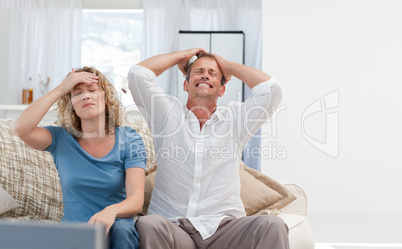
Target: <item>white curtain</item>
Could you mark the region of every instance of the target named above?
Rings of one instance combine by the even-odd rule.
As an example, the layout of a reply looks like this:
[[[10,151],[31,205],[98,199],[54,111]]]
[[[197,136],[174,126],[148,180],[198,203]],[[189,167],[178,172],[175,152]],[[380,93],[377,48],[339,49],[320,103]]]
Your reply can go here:
[[[157,0],[144,0],[143,4],[144,12],[144,22],[141,57],[145,59],[158,54],[169,53],[178,50],[178,42],[179,30],[202,31],[237,31],[242,30],[245,34],[245,64],[249,66],[261,69],[262,57],[262,0]],[[177,68],[172,68],[157,78],[157,83],[166,93],[175,94],[177,90]],[[244,160],[246,164],[260,170],[260,162],[259,158],[252,158],[245,154]],[[256,147],[260,147],[260,141],[253,138],[249,144],[250,148]],[[245,96],[246,98],[252,93],[246,86]]]
[[[46,83],[49,77],[50,81],[48,89],[50,90],[57,86],[72,68],[80,66],[81,48],[81,30],[82,0],[1,0],[1,7],[9,8],[17,10],[20,14],[21,20],[21,45],[22,63],[21,88],[32,88],[34,93],[34,101],[43,95],[39,84],[40,79]]]
[[[178,45],[179,30],[190,30],[190,18],[189,13],[183,0],[143,0],[143,11],[144,9],[141,49],[141,61],[155,55],[177,51]],[[159,86],[167,93],[175,93],[176,85],[175,87],[174,81],[177,71],[171,69],[166,71],[159,77],[156,80]]]
[[[145,59],[158,54],[176,51],[178,47],[178,40],[179,30],[204,31],[237,31],[242,30],[245,34],[245,64],[252,67],[261,68],[262,54],[262,4],[261,0],[173,0],[144,0],[143,4],[144,12],[144,20],[141,58]],[[168,93],[175,94],[175,84],[170,77],[165,76],[171,72],[167,72],[159,79],[160,86]]]

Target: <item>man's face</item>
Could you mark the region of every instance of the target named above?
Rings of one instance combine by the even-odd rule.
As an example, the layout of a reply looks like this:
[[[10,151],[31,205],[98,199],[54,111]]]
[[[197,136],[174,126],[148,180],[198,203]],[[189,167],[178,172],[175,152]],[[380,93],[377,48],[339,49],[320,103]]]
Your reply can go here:
[[[222,73],[216,61],[212,58],[207,57],[203,57],[195,61],[191,69],[190,76],[189,80],[184,82],[184,90],[188,92],[189,98],[194,96],[201,97],[213,97],[215,98],[223,96],[225,90],[225,86],[221,86]]]

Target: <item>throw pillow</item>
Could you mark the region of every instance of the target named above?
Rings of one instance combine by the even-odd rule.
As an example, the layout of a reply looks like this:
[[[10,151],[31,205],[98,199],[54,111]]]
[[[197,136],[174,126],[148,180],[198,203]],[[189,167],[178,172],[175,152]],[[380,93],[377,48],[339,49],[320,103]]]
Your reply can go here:
[[[245,170],[240,168],[240,174],[241,190],[240,195],[247,215],[250,215],[256,213],[264,208],[281,199],[283,197],[279,193],[269,187],[262,182],[258,180],[252,175]]]
[[[0,214],[4,213],[13,209],[16,208],[20,207],[20,206],[15,199],[13,199],[0,185]]]
[[[252,181],[257,181],[262,183],[264,187],[259,186],[258,188],[247,188],[242,182],[241,196],[245,195],[244,196],[254,195],[255,201],[246,202],[242,197],[243,203],[249,210],[245,209],[248,216],[256,213],[262,210],[272,210],[270,211],[278,210],[286,206],[295,200],[296,198],[288,189],[278,182],[269,177],[261,172],[247,166],[241,161],[240,169],[240,173],[243,170],[252,176],[255,179]],[[281,197],[277,198],[278,194]],[[266,188],[270,189],[269,192]],[[275,191],[275,194],[271,193]]]

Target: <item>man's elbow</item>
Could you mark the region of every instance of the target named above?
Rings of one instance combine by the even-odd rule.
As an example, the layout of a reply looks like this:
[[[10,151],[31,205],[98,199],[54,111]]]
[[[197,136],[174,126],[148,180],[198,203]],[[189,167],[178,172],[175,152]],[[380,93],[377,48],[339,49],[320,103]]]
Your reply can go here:
[[[282,87],[278,84],[276,84],[271,87],[271,93],[272,99],[274,103],[272,104],[276,105],[279,105],[282,99]]]

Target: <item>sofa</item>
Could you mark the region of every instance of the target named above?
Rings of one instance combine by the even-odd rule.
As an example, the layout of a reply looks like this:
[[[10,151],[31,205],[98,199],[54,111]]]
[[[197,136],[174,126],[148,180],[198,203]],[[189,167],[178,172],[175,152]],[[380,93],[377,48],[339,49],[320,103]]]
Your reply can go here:
[[[13,221],[22,221],[59,223],[63,215],[63,206],[62,195],[58,175],[50,153],[35,150],[25,145],[19,138],[15,136],[12,129],[14,120],[10,119],[0,119],[0,220]],[[314,249],[314,242],[313,235],[306,216],[307,210],[307,199],[305,193],[298,185],[291,183],[280,183],[253,169],[241,163],[240,167],[241,185],[241,196],[247,215],[276,215],[282,218],[289,227],[289,237],[291,249]],[[157,172],[156,157],[151,133],[144,119],[139,115],[126,115],[125,124],[132,127],[140,134],[144,142],[147,154],[145,200],[142,215],[146,215],[154,182],[154,177]],[[41,123],[41,127],[50,123]]]

